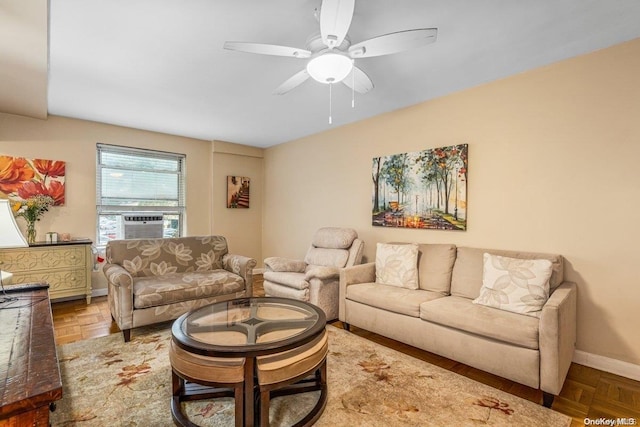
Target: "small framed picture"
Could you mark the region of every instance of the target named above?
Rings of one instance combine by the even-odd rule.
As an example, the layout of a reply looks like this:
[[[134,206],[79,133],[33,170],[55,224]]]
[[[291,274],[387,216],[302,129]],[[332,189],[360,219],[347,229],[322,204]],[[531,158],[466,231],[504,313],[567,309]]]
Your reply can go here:
[[[250,208],[250,180],[248,177],[232,176],[227,176],[227,208]]]

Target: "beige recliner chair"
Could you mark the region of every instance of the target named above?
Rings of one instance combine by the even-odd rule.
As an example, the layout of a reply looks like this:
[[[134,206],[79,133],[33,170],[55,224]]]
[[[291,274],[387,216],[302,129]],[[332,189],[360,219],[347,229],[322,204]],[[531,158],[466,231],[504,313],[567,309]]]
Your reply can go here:
[[[359,239],[356,231],[349,228],[324,227],[318,230],[313,237],[312,244],[306,254],[304,261],[275,257],[265,258],[264,287],[266,296],[283,297],[306,301],[316,305],[325,312],[327,320],[335,320],[338,316],[339,288],[339,272],[341,268],[361,264],[364,242]]]

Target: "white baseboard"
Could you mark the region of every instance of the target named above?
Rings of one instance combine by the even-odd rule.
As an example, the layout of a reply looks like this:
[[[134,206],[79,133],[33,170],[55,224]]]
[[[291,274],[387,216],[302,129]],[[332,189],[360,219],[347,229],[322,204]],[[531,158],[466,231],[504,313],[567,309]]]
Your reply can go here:
[[[598,355],[576,350],[574,353],[573,362],[593,368],[618,375],[638,381],[640,381],[640,365],[638,365]]]
[[[106,288],[103,288],[99,289],[93,289],[92,292],[92,297],[107,296],[108,294],[108,289]]]

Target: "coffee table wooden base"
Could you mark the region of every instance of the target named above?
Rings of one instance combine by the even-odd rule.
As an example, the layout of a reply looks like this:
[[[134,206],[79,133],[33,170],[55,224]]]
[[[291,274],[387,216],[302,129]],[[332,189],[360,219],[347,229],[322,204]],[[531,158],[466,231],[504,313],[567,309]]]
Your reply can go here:
[[[199,427],[191,422],[182,410],[182,402],[212,399],[224,397],[233,397],[235,400],[235,426],[240,427],[244,425],[243,420],[243,384],[223,384],[208,382],[198,379],[185,379],[172,370],[172,382],[173,394],[171,402],[171,411],[173,420],[176,425],[184,427]]]
[[[244,298],[211,304],[184,314],[175,321],[172,327],[172,353],[171,366],[174,373],[172,407],[173,418],[177,425],[189,426],[193,425],[182,412],[182,402],[222,396],[235,396],[236,426],[269,425],[269,406],[271,397],[320,390],[320,397],[310,413],[295,425],[306,426],[317,420],[325,407],[327,398],[326,359],[328,344],[325,326],[327,317],[320,308],[303,301],[280,298]],[[227,390],[190,390],[191,382],[205,386],[223,387]],[[207,382],[212,380],[226,381],[226,384]]]
[[[292,384],[285,385],[279,384],[272,384],[264,386],[260,386],[260,420],[262,426],[268,426],[270,400],[277,397],[316,391],[320,390],[320,395],[316,404],[306,416],[294,425],[294,427],[305,427],[313,425],[319,419],[323,412],[326,405],[328,395],[327,391],[326,356],[310,378],[306,373],[302,375],[303,378]]]
[[[296,423],[293,427],[307,427],[313,425],[321,416],[327,403],[328,393],[326,378],[326,358],[322,364],[311,377],[306,377],[293,384],[275,389],[279,384],[271,385],[268,390],[263,387],[262,391],[254,390],[252,401],[255,405],[253,409],[254,413],[261,413],[260,425],[268,426],[270,400],[277,397],[309,392],[320,391],[319,399],[311,410],[303,419]],[[196,423],[191,422],[182,410],[182,402],[213,399],[224,397],[233,397],[235,401],[235,427],[244,426],[243,417],[243,387],[223,388],[214,383],[209,383],[199,380],[200,383],[192,382],[193,380],[186,381],[174,372],[172,372],[173,392],[171,403],[171,413],[175,424],[184,427],[198,427]]]

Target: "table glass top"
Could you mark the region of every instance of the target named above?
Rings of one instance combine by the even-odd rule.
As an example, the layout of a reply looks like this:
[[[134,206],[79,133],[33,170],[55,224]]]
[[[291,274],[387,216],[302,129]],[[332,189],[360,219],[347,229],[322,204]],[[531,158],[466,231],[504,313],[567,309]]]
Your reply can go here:
[[[316,324],[320,317],[318,311],[308,304],[300,301],[292,300],[283,300],[279,298],[249,298],[222,302],[209,305],[196,310],[188,314],[181,323],[180,328],[183,334],[194,341],[215,346],[241,347],[282,341],[306,332]]]

